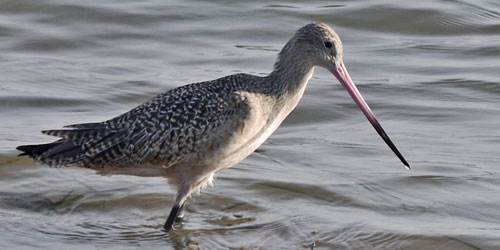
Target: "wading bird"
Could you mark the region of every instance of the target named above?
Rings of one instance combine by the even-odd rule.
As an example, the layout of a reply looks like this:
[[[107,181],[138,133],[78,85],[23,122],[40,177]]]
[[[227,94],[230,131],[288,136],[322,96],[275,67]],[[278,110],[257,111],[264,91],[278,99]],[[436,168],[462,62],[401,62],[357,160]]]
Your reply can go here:
[[[330,71],[341,82],[378,133],[408,169],[408,163],[384,131],[358,90],[348,73],[342,59],[342,45],[338,35],[327,24],[313,23],[300,28],[286,44],[279,54],[273,70],[268,76],[263,77],[246,74],[238,74],[227,76],[211,81],[188,84],[168,91],[137,107],[124,114],[103,122],[70,125],[60,130],[46,130],[42,133],[61,138],[49,144],[26,145],[16,148],[37,162],[51,166],[76,166],[94,169],[104,174],[122,174],[142,176],[164,176],[177,190],[175,203],[164,226],[167,231],[171,229],[174,222],[183,218],[183,209],[189,196],[195,191],[212,182],[214,174],[238,163],[254,151],[270,136],[297,105],[316,66],[322,67]]]

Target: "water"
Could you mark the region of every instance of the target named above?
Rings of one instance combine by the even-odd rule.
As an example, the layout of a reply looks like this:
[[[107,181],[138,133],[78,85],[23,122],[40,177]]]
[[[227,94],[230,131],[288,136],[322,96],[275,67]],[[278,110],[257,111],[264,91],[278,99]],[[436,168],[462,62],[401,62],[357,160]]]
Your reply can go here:
[[[82,1],[54,0],[50,1],[4,0],[0,4],[0,249],[184,249],[309,249],[316,240],[316,249],[500,249],[500,159],[499,153],[500,93],[500,3],[491,0],[471,1],[247,1]],[[312,21],[326,22],[339,33],[344,42],[344,60],[350,73],[388,133],[414,168],[408,172],[381,140],[341,86],[330,73],[318,68],[299,106],[269,140],[255,153],[238,165],[217,175],[215,186],[189,201],[186,223],[169,235],[160,230],[172,205],[175,193],[162,178],[145,178],[129,176],[100,176],[90,170],[69,168],[55,169],[36,165],[29,159],[17,160],[15,147],[22,144],[48,142],[54,139],[40,134],[39,130],[58,128],[67,124],[105,120],[125,112],[158,93],[187,83],[212,79],[239,72],[262,75],[270,71],[278,51],[297,29]]]

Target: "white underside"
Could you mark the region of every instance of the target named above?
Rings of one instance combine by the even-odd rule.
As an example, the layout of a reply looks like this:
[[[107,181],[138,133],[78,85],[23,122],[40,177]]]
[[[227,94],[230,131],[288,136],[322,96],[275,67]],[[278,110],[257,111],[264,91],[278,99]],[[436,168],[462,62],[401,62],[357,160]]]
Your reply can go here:
[[[249,116],[245,121],[244,129],[240,133],[233,137],[234,139],[223,155],[220,166],[217,167],[217,171],[233,166],[245,158],[253,152],[270,137],[272,133],[276,130],[297,105],[302,97],[304,93],[307,83],[312,76],[314,70],[312,69],[303,79],[299,86],[299,89],[286,98],[286,102],[277,110],[273,107],[268,107],[268,105],[262,105],[262,103],[268,103],[266,98],[272,98],[272,97],[250,93],[244,93],[251,104],[251,109],[252,111]]]

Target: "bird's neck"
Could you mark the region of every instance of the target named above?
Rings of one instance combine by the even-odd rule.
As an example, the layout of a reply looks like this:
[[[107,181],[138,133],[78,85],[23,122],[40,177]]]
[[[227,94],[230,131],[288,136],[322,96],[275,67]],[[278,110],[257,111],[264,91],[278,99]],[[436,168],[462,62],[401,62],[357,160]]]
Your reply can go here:
[[[281,60],[277,61],[273,70],[268,77],[269,81],[266,81],[273,85],[272,88],[276,91],[275,95],[285,96],[288,95],[294,95],[299,92],[303,91],[309,80],[312,76],[313,72],[313,65],[305,62],[303,58],[296,58],[296,60],[292,60],[293,63],[285,63]]]

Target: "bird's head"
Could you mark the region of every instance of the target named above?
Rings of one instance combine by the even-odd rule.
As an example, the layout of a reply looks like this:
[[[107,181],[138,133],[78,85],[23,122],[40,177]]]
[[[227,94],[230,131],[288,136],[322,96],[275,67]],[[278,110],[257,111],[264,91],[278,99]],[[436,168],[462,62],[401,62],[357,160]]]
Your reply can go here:
[[[387,144],[408,169],[410,166],[385,132],[377,120],[374,114],[364,99],[351,78],[343,62],[342,55],[343,50],[341,40],[335,31],[327,25],[322,23],[311,23],[299,29],[282,50],[279,55],[278,60],[275,66],[275,70],[280,67],[284,68],[288,67],[303,68],[318,66],[325,68],[333,74],[345,88],[372,125]],[[295,69],[287,69],[292,71]]]

